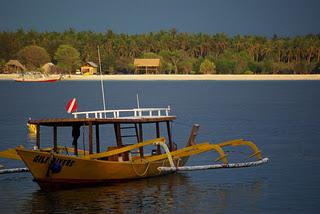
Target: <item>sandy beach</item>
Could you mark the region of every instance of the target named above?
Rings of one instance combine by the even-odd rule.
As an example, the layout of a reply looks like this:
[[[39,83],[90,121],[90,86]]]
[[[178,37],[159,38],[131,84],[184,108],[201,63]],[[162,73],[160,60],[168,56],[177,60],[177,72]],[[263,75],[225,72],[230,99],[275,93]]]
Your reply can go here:
[[[144,81],[165,80],[171,80],[175,81],[180,80],[184,81],[193,80],[219,80],[228,81],[251,80],[308,80],[320,80],[320,74],[306,74],[301,75],[102,75],[103,80],[120,80],[129,81],[131,80],[135,81],[137,80]],[[90,80],[95,81],[100,80],[101,77],[98,75],[89,76],[77,75],[65,75],[63,80],[74,81],[86,81]],[[0,80],[13,80],[19,76],[15,74],[0,74]]]

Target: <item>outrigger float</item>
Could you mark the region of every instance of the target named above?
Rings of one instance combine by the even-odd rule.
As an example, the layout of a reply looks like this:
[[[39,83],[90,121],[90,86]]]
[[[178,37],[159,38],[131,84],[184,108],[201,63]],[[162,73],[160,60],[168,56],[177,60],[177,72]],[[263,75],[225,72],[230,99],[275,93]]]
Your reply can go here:
[[[77,112],[72,113],[74,118],[30,120],[28,121],[29,127],[36,132],[36,146],[32,149],[23,148],[22,146],[0,152],[0,157],[12,158],[22,160],[28,168],[22,168],[22,171],[30,170],[35,180],[43,190],[74,186],[72,185],[85,185],[152,177],[180,171],[226,168],[233,168],[255,166],[267,162],[269,158],[262,158],[261,152],[254,143],[241,139],[215,144],[207,142],[196,144],[195,139],[200,125],[194,125],[185,147],[179,149],[172,139],[171,124],[177,117],[169,115],[170,107],[166,108],[141,108],[125,110],[105,110],[99,111]],[[227,156],[222,148],[229,146],[247,146],[253,151],[249,158],[256,157],[257,161],[238,163],[229,163]],[[223,163],[218,164],[199,166],[184,166],[190,156],[206,152],[211,150],[216,151],[220,156],[215,160]],[[102,148],[100,144],[100,127],[103,125],[112,125],[114,132],[116,145],[108,148]],[[73,147],[59,147],[57,137],[59,127],[72,127]],[[43,148],[40,142],[41,127],[51,127],[53,131],[53,147],[49,148]],[[88,137],[87,150],[83,149],[78,149],[78,139],[80,135],[81,127],[88,129]],[[143,130],[146,125],[153,126],[155,130],[154,134],[156,138],[148,140],[144,140],[144,134]],[[135,143],[128,145],[123,142],[124,138],[133,137]],[[161,136],[160,127],[165,127],[167,138]],[[130,135],[124,135],[126,129],[132,129],[134,134]],[[151,154],[146,152],[151,150]]]

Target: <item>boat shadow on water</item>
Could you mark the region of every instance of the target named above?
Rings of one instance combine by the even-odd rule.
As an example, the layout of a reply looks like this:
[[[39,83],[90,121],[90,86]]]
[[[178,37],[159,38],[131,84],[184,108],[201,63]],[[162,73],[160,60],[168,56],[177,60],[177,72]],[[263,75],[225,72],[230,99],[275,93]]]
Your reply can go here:
[[[31,201],[27,201],[22,207],[22,211],[53,213],[76,212],[82,213],[86,212],[105,213],[150,212],[156,211],[161,213],[174,212],[175,208],[190,212],[203,209],[205,210],[209,208],[217,211],[221,211],[230,209],[230,201],[234,195],[238,196],[245,195],[258,201],[261,196],[263,181],[252,182],[243,184],[243,183],[230,184],[226,183],[212,184],[203,189],[203,184],[197,185],[188,174],[173,174],[162,177],[158,177],[150,179],[143,179],[126,182],[108,184],[93,187],[59,190],[60,191],[49,192],[41,190],[36,191],[32,195]],[[208,195],[208,191],[216,193]],[[200,203],[204,207],[199,207]]]

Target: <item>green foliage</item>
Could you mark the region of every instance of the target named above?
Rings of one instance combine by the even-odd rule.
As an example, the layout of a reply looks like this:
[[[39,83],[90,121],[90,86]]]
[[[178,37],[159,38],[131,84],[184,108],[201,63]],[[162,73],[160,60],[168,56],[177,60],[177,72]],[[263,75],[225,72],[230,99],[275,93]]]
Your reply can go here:
[[[251,74],[249,75],[254,74],[254,72],[249,70],[246,71],[242,74]]]
[[[147,59],[156,59],[161,57],[157,54],[152,52],[145,52],[147,53],[142,53],[144,54],[140,57],[142,58]]]
[[[115,64],[115,69],[117,72],[118,73],[133,73],[134,69],[134,67],[132,65],[132,59],[124,57],[119,57],[121,58],[116,59]]]
[[[220,74],[230,74],[234,72],[235,68],[235,62],[233,60],[226,58],[222,58],[222,57],[216,60],[216,65],[217,73]]]
[[[193,61],[192,74],[200,74],[200,66],[204,59],[201,57],[199,58],[193,58]]]
[[[252,61],[248,53],[244,51],[234,53],[230,51],[226,51],[218,57],[216,61],[218,74],[219,73],[225,74],[227,73],[232,74],[239,74],[243,73],[248,70],[255,69],[256,69],[256,64],[252,63]]]
[[[245,72],[246,75],[248,70],[249,71],[253,73],[261,73],[261,63],[253,61],[249,61],[248,64],[247,68],[249,69],[246,71]]]
[[[261,67],[261,73],[266,74],[271,74],[273,71],[273,64],[272,60],[267,60],[269,59],[265,60],[261,62],[260,61]]]
[[[4,59],[0,59],[0,73],[2,73],[6,62],[5,61]]]
[[[315,73],[320,74],[320,63],[319,63],[317,64],[316,64],[312,71],[312,73]]]
[[[61,45],[68,45],[73,47],[79,51],[79,57],[82,62],[90,61],[97,62],[97,45],[100,46],[103,73],[120,72],[129,73],[132,69],[133,58],[154,58],[160,55],[161,62],[160,73],[200,73],[200,66],[205,58],[215,63],[217,73],[244,73],[247,71],[251,71],[255,73],[310,73],[317,69],[320,62],[320,35],[312,35],[289,37],[281,37],[276,35],[272,38],[268,38],[260,36],[245,36],[237,35],[233,37],[228,37],[225,33],[212,34],[214,35],[200,33],[194,34],[179,32],[174,28],[168,31],[162,30],[156,32],[146,33],[137,35],[115,33],[110,29],[103,33],[97,32],[85,31],[78,32],[73,29],[69,29],[63,32],[37,32],[32,30],[28,31],[20,29],[14,32],[8,32],[4,31],[0,32],[0,58],[6,61],[17,58],[18,52],[26,46],[35,45],[42,47],[47,50],[50,58],[54,59],[54,63],[58,63],[67,70],[75,70],[58,61],[55,54]],[[34,66],[33,62],[30,66]]]
[[[115,65],[116,60],[116,56],[115,56],[111,54],[101,54],[101,59],[102,73],[105,74],[113,74],[115,73],[115,69],[116,63]]]
[[[185,59],[178,64],[179,70],[182,74],[187,74],[191,73],[193,66],[195,60],[191,58],[187,58]]]
[[[293,69],[296,74],[303,74],[308,73],[308,71],[312,70],[316,70],[318,66],[316,65],[318,64],[312,63],[309,64],[305,62],[299,62],[301,63],[294,64],[292,69],[292,71]]]
[[[179,74],[178,73],[178,63],[180,63],[182,61],[183,57],[183,52],[181,51],[170,51],[164,50],[166,51],[162,51],[158,54],[163,58],[165,64],[166,63],[173,65],[168,67],[170,68],[169,73]]]
[[[293,65],[291,64],[289,64],[281,62],[274,62],[272,66],[273,66],[273,73],[276,74],[292,74],[293,72]]]
[[[215,71],[216,67],[214,63],[207,59],[206,59],[201,63],[200,68],[200,73],[205,74],[213,74],[217,72]]]
[[[70,74],[76,70],[80,63],[80,54],[78,50],[69,45],[60,45],[56,52],[55,53],[55,57],[54,57],[57,62],[58,67],[62,68],[65,72],[69,72],[69,74]]]
[[[32,46],[27,46],[22,49],[17,53],[17,57],[20,62],[24,65],[25,65],[27,69],[29,69],[33,70],[38,69],[43,65],[46,63],[50,62],[50,58],[47,52],[44,48],[34,45],[30,45]]]

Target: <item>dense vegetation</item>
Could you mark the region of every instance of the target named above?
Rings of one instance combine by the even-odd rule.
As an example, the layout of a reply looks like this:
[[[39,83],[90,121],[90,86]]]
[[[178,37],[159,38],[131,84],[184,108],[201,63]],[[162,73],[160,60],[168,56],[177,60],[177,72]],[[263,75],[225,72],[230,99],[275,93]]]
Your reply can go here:
[[[47,52],[51,61],[61,66],[66,72],[73,71],[82,62],[91,61],[98,63],[97,48],[99,44],[101,53],[103,73],[134,73],[133,58],[150,58],[159,57],[161,61],[160,73],[178,73],[185,74],[208,73],[238,74],[249,73],[312,73],[319,72],[320,66],[320,35],[312,35],[289,37],[279,37],[275,35],[271,38],[260,36],[244,36],[238,35],[229,37],[222,33],[211,35],[200,33],[196,34],[186,33],[178,33],[175,29],[136,35],[118,34],[109,29],[104,33],[99,33],[88,31],[77,32],[72,29],[62,32],[37,32],[32,30],[27,32],[22,29],[12,32],[0,31],[0,67],[10,59],[17,59],[22,57],[21,53],[26,52],[26,47],[39,46],[43,55],[41,59],[46,58],[46,53],[43,53],[43,49]],[[62,62],[64,54],[61,47],[73,51],[75,62],[67,65]],[[39,62],[25,62],[29,66],[38,66]]]

